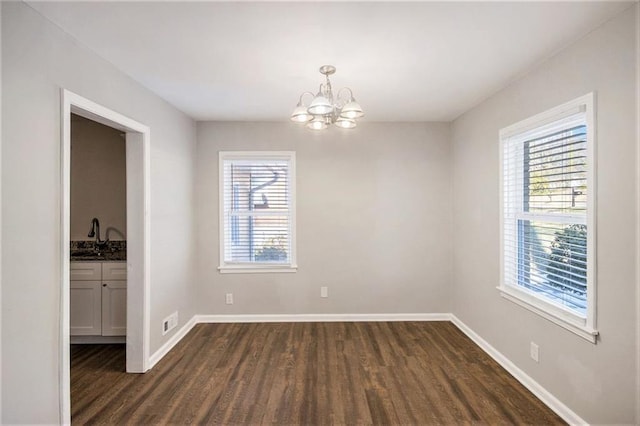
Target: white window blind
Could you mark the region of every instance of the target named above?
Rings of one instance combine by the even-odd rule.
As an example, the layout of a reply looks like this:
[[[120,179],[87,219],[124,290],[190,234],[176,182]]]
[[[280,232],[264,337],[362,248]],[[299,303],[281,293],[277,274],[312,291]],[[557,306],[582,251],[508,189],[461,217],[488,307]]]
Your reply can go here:
[[[590,330],[594,320],[590,316],[592,309],[593,283],[590,247],[594,232],[590,227],[590,197],[592,191],[590,173],[589,120],[585,105],[579,105],[555,115],[546,113],[541,125],[534,119],[521,126],[515,125],[502,135],[502,240],[503,254],[502,289],[513,288],[552,307],[551,312],[564,312]],[[545,306],[534,303],[537,309]]]
[[[221,153],[221,181],[222,225],[223,237],[221,266],[292,266],[293,251],[292,210],[292,154],[228,153]]]

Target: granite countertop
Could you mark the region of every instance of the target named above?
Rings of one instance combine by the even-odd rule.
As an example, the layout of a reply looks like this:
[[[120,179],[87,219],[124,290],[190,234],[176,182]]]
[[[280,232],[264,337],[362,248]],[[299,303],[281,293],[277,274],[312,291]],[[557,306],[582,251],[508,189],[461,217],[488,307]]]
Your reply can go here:
[[[108,252],[84,251],[71,251],[70,261],[126,261],[126,251],[119,250],[121,251]]]
[[[103,247],[99,248],[96,245],[94,241],[71,241],[70,248],[70,260],[73,261],[126,261],[126,241],[108,241]]]

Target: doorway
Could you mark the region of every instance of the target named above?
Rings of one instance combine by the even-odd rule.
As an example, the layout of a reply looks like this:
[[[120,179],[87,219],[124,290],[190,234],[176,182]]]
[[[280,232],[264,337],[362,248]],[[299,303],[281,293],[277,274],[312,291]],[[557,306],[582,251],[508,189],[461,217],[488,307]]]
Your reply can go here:
[[[71,116],[74,114],[118,130],[124,133],[126,157],[126,225],[127,232],[126,257],[127,288],[126,293],[126,371],[130,373],[142,373],[148,370],[149,360],[149,340],[150,322],[149,318],[150,258],[149,230],[150,184],[150,128],[67,90],[63,89],[61,93],[62,102],[61,115],[61,250],[60,343],[60,403],[61,423],[69,424],[71,420],[70,413],[70,248],[71,231],[70,220],[71,213],[70,198],[71,166]]]
[[[126,164],[125,133],[72,113],[71,118],[71,180],[70,247],[71,253],[70,290],[70,335],[72,344],[88,344],[125,343],[126,329]]]

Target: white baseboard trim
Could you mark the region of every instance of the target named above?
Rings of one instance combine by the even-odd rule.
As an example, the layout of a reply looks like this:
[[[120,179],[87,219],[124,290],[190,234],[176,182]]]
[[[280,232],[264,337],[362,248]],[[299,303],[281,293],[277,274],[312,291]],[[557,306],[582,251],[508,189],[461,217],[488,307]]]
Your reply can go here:
[[[150,369],[154,367],[196,324],[203,323],[245,323],[268,322],[362,322],[385,321],[450,321],[451,315],[447,313],[421,314],[415,314],[302,314],[280,315],[195,315],[154,353],[150,357],[148,363]]]
[[[368,322],[401,321],[450,321],[452,316],[448,313],[438,313],[428,314],[409,313],[405,314],[294,314],[272,315],[268,314],[244,315],[195,315],[196,323],[246,323],[269,322]]]
[[[545,404],[569,424],[574,425],[585,425],[589,424],[558,399],[501,353],[476,333],[458,318],[454,314],[450,314],[451,322],[455,325],[465,334],[523,385]]]
[[[449,313],[439,313],[425,314],[412,313],[408,314],[298,314],[276,315],[195,315],[159,349],[150,357],[148,365],[152,368],[198,323],[230,323],[283,322],[373,322],[396,321],[450,321],[456,326],[482,349],[559,416],[572,425],[585,425],[589,424],[579,416],[497,350],[454,315]]]
[[[70,344],[117,344],[126,343],[126,336],[70,336]]]
[[[172,335],[170,339],[165,342],[155,353],[150,356],[148,364],[149,368],[150,369],[154,367],[176,344],[180,342],[197,323],[196,318],[198,316],[194,316],[179,329],[176,333]]]

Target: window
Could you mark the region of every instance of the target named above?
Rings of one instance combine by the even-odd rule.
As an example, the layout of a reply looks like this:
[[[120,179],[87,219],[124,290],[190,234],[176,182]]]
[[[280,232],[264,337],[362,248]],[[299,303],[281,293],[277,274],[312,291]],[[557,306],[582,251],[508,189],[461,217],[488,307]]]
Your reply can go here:
[[[594,144],[593,95],[591,94],[503,129],[500,133],[501,145],[502,277],[499,289],[504,297],[525,307],[593,342],[598,334],[595,328],[595,264],[594,175],[593,156]]]
[[[219,195],[220,209],[220,272],[295,272],[295,152],[219,152],[220,185]]]

